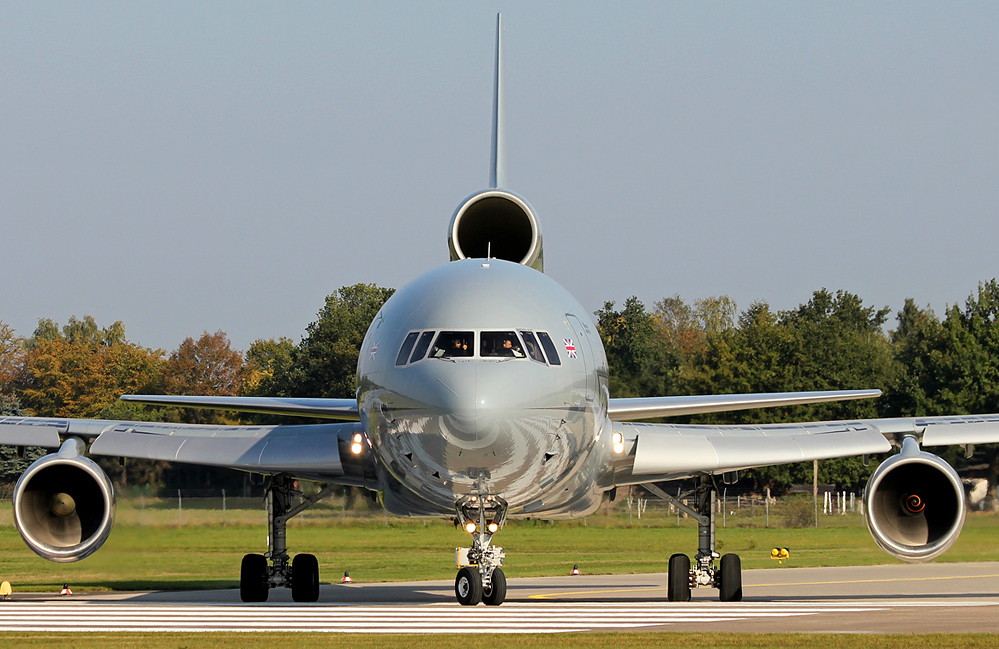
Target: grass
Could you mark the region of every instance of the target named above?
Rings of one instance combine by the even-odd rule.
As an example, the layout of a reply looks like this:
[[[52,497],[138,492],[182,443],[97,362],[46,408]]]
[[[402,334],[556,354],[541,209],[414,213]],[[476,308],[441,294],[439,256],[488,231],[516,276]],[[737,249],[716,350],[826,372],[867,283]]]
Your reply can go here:
[[[26,547],[10,521],[9,507],[0,514],[0,580],[10,580],[17,590],[53,590],[68,582],[77,590],[125,590],[221,588],[238,586],[239,561],[244,553],[266,551],[266,527],[263,513],[256,509],[227,509],[223,527],[219,511],[190,500],[179,516],[174,502],[121,503],[118,521],[106,545],[91,558],[72,564],[53,564],[38,557]],[[640,520],[619,510],[577,521],[511,521],[494,540],[507,551],[506,570],[510,577],[565,575],[575,563],[587,574],[663,573],[669,553],[696,550],[696,524],[652,509]],[[334,581],[345,571],[363,582],[447,579],[454,577],[453,548],[468,544],[468,535],[454,528],[450,521],[397,519],[371,512],[357,519],[335,508],[326,512],[310,510],[311,518],[295,519],[288,528],[291,553],[310,552],[318,556],[324,581]],[[896,562],[874,544],[860,515],[820,516],[820,528],[792,529],[766,526],[761,513],[735,510],[727,518],[727,528],[717,528],[717,550],[740,554],[745,569],[780,569],[769,557],[772,546],[789,547],[792,559],[784,564],[795,567],[886,564]],[[970,514],[960,539],[939,561],[999,561],[999,516],[989,513]],[[781,523],[777,516],[771,516],[771,524]]]
[[[999,637],[992,634],[861,635],[853,634],[745,634],[628,632],[544,635],[534,634],[483,637],[461,635],[377,635],[298,633],[260,633],[246,634],[224,633],[81,633],[72,635],[49,633],[0,633],[0,644],[21,647],[60,647],[111,649],[138,647],[157,649],[214,649],[238,645],[242,647],[260,646],[270,649],[297,649],[301,647],[374,649],[403,646],[411,648],[467,649],[469,645],[483,645],[497,649],[514,646],[518,649],[548,648],[617,649],[647,649],[651,646],[698,649],[748,649],[780,647],[788,649],[902,649],[934,647],[944,649],[983,649],[997,646]]]

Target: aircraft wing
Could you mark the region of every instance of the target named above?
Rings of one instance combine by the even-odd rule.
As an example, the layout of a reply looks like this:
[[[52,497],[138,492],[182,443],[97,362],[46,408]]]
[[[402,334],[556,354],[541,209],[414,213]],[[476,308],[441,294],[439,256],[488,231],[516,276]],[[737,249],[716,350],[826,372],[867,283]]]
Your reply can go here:
[[[613,421],[622,421],[760,408],[873,398],[881,396],[881,390],[850,390],[722,395],[699,395],[633,398],[613,398],[609,400],[608,413]]]
[[[122,395],[121,400],[150,405],[169,406],[246,412],[266,414],[355,421],[359,421],[359,413],[356,399],[305,398],[253,397],[201,396],[171,395]]]
[[[361,423],[320,424],[288,426],[240,426],[202,425],[72,419],[0,417],[0,445],[58,447],[62,437],[75,436],[93,440],[88,453],[96,455],[177,462],[237,469],[266,474],[287,473],[297,477],[355,484],[354,480],[336,480],[345,474],[339,446],[349,447],[354,434],[362,432]]]
[[[802,461],[883,453],[890,451],[893,445],[900,445],[903,437],[912,435],[923,446],[960,445],[999,442],[999,414],[975,415],[759,425],[701,425],[633,423],[615,422],[613,431],[622,435],[625,446],[625,458],[616,461],[617,484],[622,485],[681,478],[700,473],[721,473],[743,469]]]

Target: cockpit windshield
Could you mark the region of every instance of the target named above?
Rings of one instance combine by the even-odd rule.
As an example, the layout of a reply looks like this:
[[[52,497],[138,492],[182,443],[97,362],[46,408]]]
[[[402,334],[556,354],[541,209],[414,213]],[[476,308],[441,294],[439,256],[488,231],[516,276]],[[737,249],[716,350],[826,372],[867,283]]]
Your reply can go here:
[[[474,332],[464,332],[444,331],[437,337],[430,355],[432,358],[463,357],[474,356]]]
[[[520,340],[515,332],[511,331],[493,332],[488,332],[484,331],[480,333],[480,355],[483,357],[496,357],[523,358],[525,355]]]

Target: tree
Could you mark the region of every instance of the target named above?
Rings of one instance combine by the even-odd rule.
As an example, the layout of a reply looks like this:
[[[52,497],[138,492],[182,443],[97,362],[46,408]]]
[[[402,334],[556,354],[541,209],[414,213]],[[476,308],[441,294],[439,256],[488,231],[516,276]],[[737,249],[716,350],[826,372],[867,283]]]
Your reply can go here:
[[[240,394],[248,396],[267,396],[276,393],[275,376],[283,376],[289,371],[295,349],[295,345],[291,339],[282,337],[277,340],[273,339],[259,339],[253,342],[245,354],[242,373]]]
[[[596,312],[598,330],[606,351],[610,375],[610,392],[612,397],[648,396],[667,393],[669,372],[677,366],[678,358],[669,355],[663,338],[657,335],[656,321],[637,297],[632,296],[626,300],[623,308],[618,312],[613,301],[605,302],[604,307]]]
[[[159,392],[163,350],[150,350],[125,340],[123,324],[117,322],[102,330],[89,315],[82,320],[72,317],[62,330],[51,320],[41,319],[34,335],[25,342],[25,370],[19,396],[24,407],[33,415],[94,418],[114,403],[122,393]]]
[[[0,320],[0,395],[12,393],[17,383],[24,378],[24,359],[25,353],[23,339],[16,336],[13,329]]]
[[[293,396],[342,398],[353,397],[356,392],[356,368],[361,345],[367,329],[385,301],[394,293],[394,289],[384,288],[371,284],[356,284],[339,290],[326,298],[325,306],[317,315],[317,320],[308,325],[306,335],[294,350],[286,370],[279,361],[272,365],[274,374],[269,385],[274,389],[274,396]]]

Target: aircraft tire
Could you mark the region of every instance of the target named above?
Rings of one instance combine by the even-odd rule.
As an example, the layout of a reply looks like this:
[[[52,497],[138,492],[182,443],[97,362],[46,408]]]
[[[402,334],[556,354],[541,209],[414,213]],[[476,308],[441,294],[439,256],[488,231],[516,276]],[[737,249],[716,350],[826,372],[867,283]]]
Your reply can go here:
[[[266,602],[269,593],[268,576],[268,567],[266,558],[258,554],[247,554],[242,558],[240,577],[240,594],[242,602]]]
[[[481,602],[483,597],[483,588],[481,575],[477,569],[467,566],[460,569],[456,577],[455,584],[455,592],[457,600],[461,605],[468,606],[474,606]]]
[[[719,595],[720,601],[727,602],[737,602],[742,600],[743,593],[742,589],[741,568],[741,560],[739,556],[735,554],[727,554],[721,557],[720,566],[720,574]]]
[[[489,606],[498,606],[504,602],[507,592],[507,580],[504,572],[499,568],[495,568],[492,574],[491,581],[491,585],[487,592],[484,588],[482,599],[483,603]]]
[[[675,554],[670,557],[668,564],[668,584],[667,593],[668,601],[675,602],[685,602],[690,600],[691,594],[689,573],[690,575],[690,560],[688,556],[683,554]]]
[[[316,557],[311,554],[297,554],[292,561],[292,597],[295,602],[318,602],[320,592],[319,573],[319,566]]]

